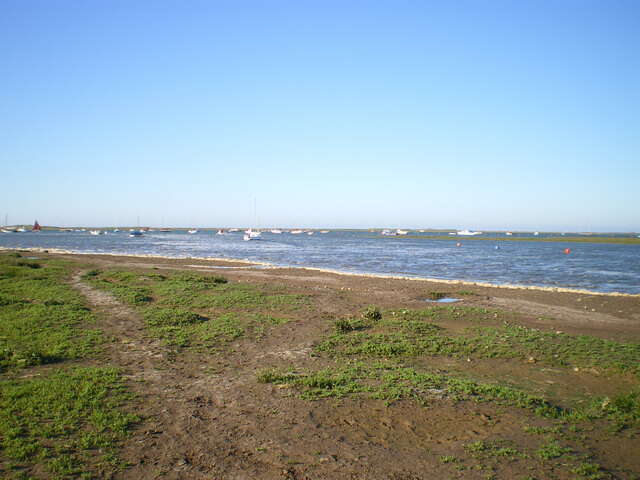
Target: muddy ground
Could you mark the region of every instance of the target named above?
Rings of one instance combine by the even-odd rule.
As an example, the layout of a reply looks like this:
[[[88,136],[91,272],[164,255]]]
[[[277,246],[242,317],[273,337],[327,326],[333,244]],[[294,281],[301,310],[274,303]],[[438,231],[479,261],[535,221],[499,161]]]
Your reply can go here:
[[[372,303],[384,309],[424,309],[426,292],[444,292],[461,299],[460,304],[495,308],[518,313],[518,324],[553,331],[590,335],[623,342],[640,342],[640,297],[616,296],[444,284],[419,281],[353,276],[298,269],[270,269],[233,262],[85,255],[56,255],[77,263],[72,284],[85,295],[91,308],[99,314],[101,328],[116,339],[101,362],[122,367],[139,401],[133,408],[143,419],[121,450],[121,457],[131,465],[118,475],[123,479],[398,479],[495,478],[515,479],[578,478],[640,478],[640,440],[632,434],[586,433],[578,450],[603,467],[594,477],[580,476],[561,462],[542,462],[534,457],[514,459],[484,458],[472,460],[464,446],[476,441],[503,441],[534,452],[540,440],[523,432],[523,426],[545,423],[520,408],[434,397],[424,406],[408,399],[391,403],[359,396],[311,401],[299,398],[294,389],[256,381],[256,373],[265,367],[295,364],[299,369],[325,367],[327,360],[312,354],[314,346],[331,331],[333,319],[356,314]],[[186,351],[176,357],[165,345],[149,336],[137,311],[82,280],[81,274],[91,268],[116,268],[162,271],[172,269],[194,270],[224,276],[232,282],[266,283],[312,298],[312,306],[296,314],[296,320],[285,324],[258,342],[240,338],[221,355]],[[596,396],[635,385],[636,379],[620,376],[615,379],[590,372],[537,367],[519,361],[499,359],[472,360],[436,357],[415,360],[446,371],[467,374],[474,378],[523,384],[560,402],[568,395]],[[446,458],[468,458],[464,463]]]

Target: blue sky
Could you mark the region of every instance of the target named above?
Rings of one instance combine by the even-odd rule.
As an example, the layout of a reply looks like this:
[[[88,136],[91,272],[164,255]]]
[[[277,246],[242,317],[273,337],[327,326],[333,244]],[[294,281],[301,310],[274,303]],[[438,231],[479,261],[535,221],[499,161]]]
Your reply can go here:
[[[0,3],[0,149],[1,163],[0,216],[8,214],[10,223],[39,221],[48,225],[135,224],[190,226],[246,225],[254,223],[254,198],[260,225],[339,227],[385,226],[598,231],[640,231],[640,3],[633,1],[346,1],[45,1],[5,0]]]

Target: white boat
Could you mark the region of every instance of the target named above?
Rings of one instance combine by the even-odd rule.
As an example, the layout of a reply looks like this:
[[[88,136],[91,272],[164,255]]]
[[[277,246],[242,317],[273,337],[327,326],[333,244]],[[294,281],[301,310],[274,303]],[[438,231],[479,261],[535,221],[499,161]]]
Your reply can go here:
[[[192,229],[188,230],[189,235],[190,234],[194,234],[198,233],[198,230],[196,229]]]
[[[257,231],[253,231],[250,227],[245,233],[243,237],[244,241],[257,240],[261,239],[261,232]]]
[[[330,232],[329,230],[321,230],[320,233],[322,234],[326,234]]]
[[[456,234],[460,236],[473,236],[482,234],[482,232],[478,231],[470,231],[466,229],[465,230],[457,231]]]
[[[282,230],[278,229],[274,229],[270,230],[271,233],[276,234],[281,234],[282,232]]]
[[[394,236],[398,235],[397,232],[398,231],[393,231],[386,229],[384,230],[382,230],[381,235],[388,236]]]
[[[397,229],[396,232],[399,235],[407,235],[409,232],[407,230]]]
[[[533,235],[535,236],[538,236],[539,234],[539,232],[537,231],[536,232],[535,231]]]
[[[20,227],[15,231],[20,232],[25,232],[27,231],[26,228],[22,227]]]
[[[114,228],[113,231],[115,233],[117,233],[121,231],[117,228]]]
[[[307,235],[312,235],[315,233],[313,231],[309,231],[308,230]]]
[[[237,232],[240,230],[237,228],[233,228],[229,229],[229,232]]]
[[[218,235],[225,235],[225,231],[223,229],[219,229],[216,233]],[[232,231],[231,229],[230,231]]]
[[[510,236],[514,235],[513,234],[512,232],[506,232],[505,235]]]
[[[291,230],[291,232],[289,233],[294,234],[299,234],[303,233],[303,230]]]
[[[101,234],[105,233],[100,230],[91,230],[89,233],[92,235],[103,235]]]

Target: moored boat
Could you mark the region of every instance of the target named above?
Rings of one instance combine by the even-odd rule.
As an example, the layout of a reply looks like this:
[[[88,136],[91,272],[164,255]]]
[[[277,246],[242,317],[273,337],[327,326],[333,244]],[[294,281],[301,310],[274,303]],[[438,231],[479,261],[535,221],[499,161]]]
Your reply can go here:
[[[243,237],[244,241],[257,240],[261,239],[261,232],[252,230],[250,227],[245,233]]]

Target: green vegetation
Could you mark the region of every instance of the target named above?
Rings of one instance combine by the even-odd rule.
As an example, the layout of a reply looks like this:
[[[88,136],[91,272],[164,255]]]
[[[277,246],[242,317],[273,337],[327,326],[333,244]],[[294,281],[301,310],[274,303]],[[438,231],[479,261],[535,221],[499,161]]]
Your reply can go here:
[[[352,394],[366,394],[371,398],[382,399],[389,403],[403,399],[413,399],[425,404],[430,398],[446,396],[454,400],[470,400],[480,402],[494,401],[498,403],[530,409],[543,417],[558,418],[563,410],[539,397],[522,392],[515,389],[495,384],[485,384],[462,378],[458,378],[443,374],[420,372],[413,368],[399,366],[390,362],[377,362],[371,363],[355,362],[333,368],[309,372],[297,372],[293,370],[281,370],[268,369],[258,373],[259,382],[292,386],[301,390],[301,397],[312,400],[329,397],[339,398]]]
[[[571,448],[566,447],[562,447],[555,439],[547,439],[549,440],[538,449],[537,453],[539,457],[546,460],[553,459],[563,456],[572,452]]]
[[[102,341],[100,332],[87,327],[94,321],[92,314],[88,311],[80,295],[63,282],[68,274],[61,262],[50,262],[46,265],[4,254],[0,258],[0,372],[8,370],[81,358],[97,351],[97,347]]]
[[[80,361],[100,355],[100,348],[105,340],[100,332],[94,328],[95,318],[86,307],[82,297],[67,284],[70,272],[66,263],[59,260],[34,261],[22,258],[16,253],[0,253],[0,368],[0,457],[7,469],[5,478],[47,478],[64,479],[108,477],[121,467],[116,450],[136,418],[123,410],[123,405],[131,398],[122,384],[120,373],[116,369],[81,366]],[[49,363],[49,368],[39,367]]]
[[[546,332],[517,325],[515,316],[501,311],[461,306],[436,306],[419,310],[391,310],[374,316],[366,314],[376,310],[370,306],[363,314],[334,320],[334,330],[317,345],[315,354],[335,363],[319,370],[298,369],[293,365],[262,370],[257,377],[258,381],[288,388],[304,399],[315,400],[352,396],[383,400],[387,406],[406,399],[425,406],[442,399],[491,404],[499,411],[507,407],[524,409],[523,415],[545,424],[524,427],[524,432],[545,437],[536,447],[520,448],[508,440],[481,440],[465,444],[464,449],[469,458],[447,455],[440,456],[439,461],[458,470],[489,470],[485,478],[495,478],[493,472],[501,462],[520,462],[545,468],[564,468],[583,479],[610,478],[599,465],[587,462],[589,455],[583,455],[579,424],[589,431],[599,425],[608,426],[609,435],[630,428],[626,435],[633,436],[640,425],[640,390],[603,398],[593,398],[588,402],[565,398],[562,405],[554,403],[543,396],[498,382],[478,381],[462,373],[453,374],[426,367],[418,358],[441,356],[468,358],[496,358],[519,359],[522,366],[537,364],[576,368],[595,368],[613,375],[629,373],[640,376],[640,345],[632,343],[620,343],[589,336]]]
[[[640,344],[615,342],[585,335],[575,336],[523,327],[501,319],[509,317],[499,312],[469,307],[433,307],[421,310],[404,310],[387,312],[383,318],[375,322],[358,319],[342,319],[337,321],[335,334],[319,344],[318,351],[334,356],[405,357],[423,355],[441,355],[455,357],[488,358],[514,358],[556,366],[579,368],[592,368],[640,375]],[[465,329],[462,334],[452,334],[437,323],[444,321],[458,321],[463,320],[475,323],[498,323],[498,326],[472,326]]]
[[[305,298],[299,295],[285,294],[268,287],[259,288],[253,285],[229,282],[223,277],[187,272],[172,272],[160,275],[156,273],[111,270],[107,271],[91,271],[83,277],[96,287],[109,291],[121,300],[137,308],[142,315],[151,334],[161,339],[168,345],[178,349],[191,348],[210,351],[223,348],[234,340],[250,334],[257,339],[263,338],[267,331],[289,321],[286,315],[296,311],[305,303]]]
[[[99,473],[107,473],[119,467],[116,455],[116,446],[125,437],[130,426],[137,419],[133,416],[122,412],[120,407],[130,398],[122,385],[119,372],[111,368],[88,368],[77,367],[57,371],[45,376],[31,379],[8,380],[4,379],[0,383],[0,433],[3,456],[10,460],[14,470],[19,472],[29,465],[40,464],[52,475],[46,478],[93,478],[86,468]]]
[[[466,452],[470,453],[473,458],[482,459],[493,457],[504,457],[512,459],[525,456],[512,446],[507,446],[495,441],[484,441],[480,440],[480,441],[473,442],[465,445],[464,448]]]

